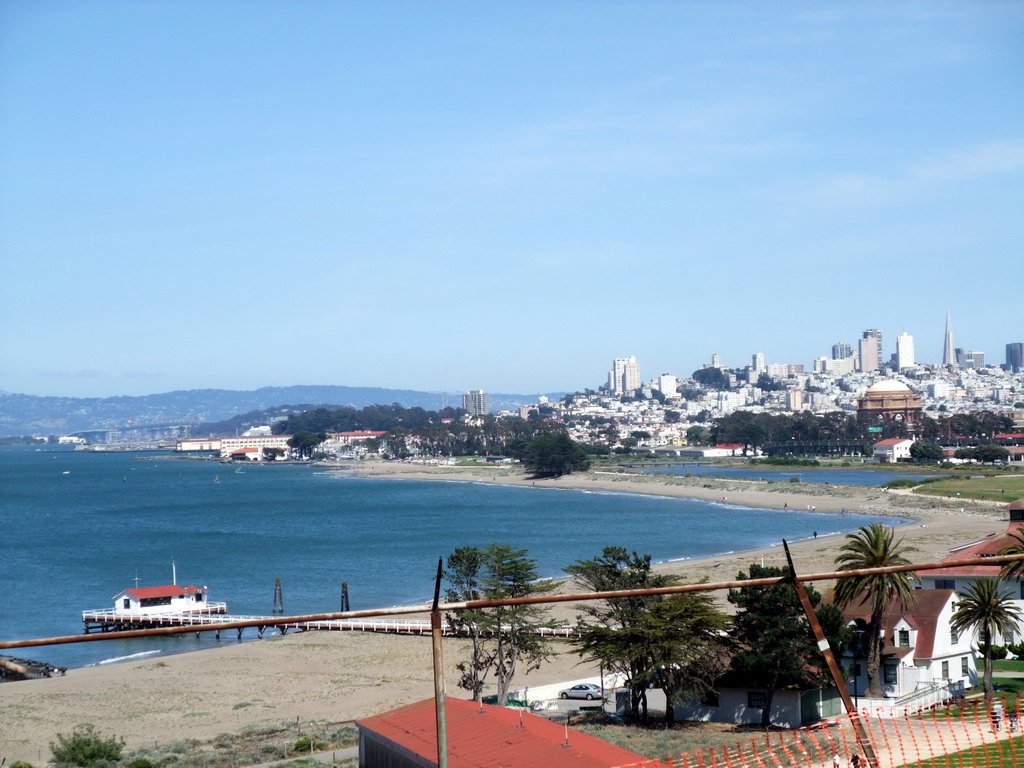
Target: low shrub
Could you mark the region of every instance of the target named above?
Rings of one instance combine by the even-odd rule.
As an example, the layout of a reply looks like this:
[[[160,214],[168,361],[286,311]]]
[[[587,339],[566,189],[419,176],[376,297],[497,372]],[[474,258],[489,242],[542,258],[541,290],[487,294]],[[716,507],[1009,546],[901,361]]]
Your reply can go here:
[[[71,735],[57,734],[56,742],[51,742],[50,746],[54,762],[60,764],[68,764],[85,768],[101,762],[116,762],[120,760],[125,742],[123,738],[102,737],[91,724],[75,727]]]
[[[304,735],[295,741],[293,747],[293,751],[297,753],[305,753],[312,752],[316,750],[326,748],[326,743],[322,741],[318,740],[314,737],[309,735]]]

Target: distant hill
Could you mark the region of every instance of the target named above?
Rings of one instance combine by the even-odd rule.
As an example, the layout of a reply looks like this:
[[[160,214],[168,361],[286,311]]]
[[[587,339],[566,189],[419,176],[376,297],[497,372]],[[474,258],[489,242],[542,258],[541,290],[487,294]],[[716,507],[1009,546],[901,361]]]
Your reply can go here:
[[[403,406],[438,410],[446,404],[461,408],[461,393],[443,393],[361,387],[300,385],[287,387],[266,387],[250,391],[212,389],[184,390],[136,397],[82,398],[48,397],[0,392],[0,436],[32,435],[39,436],[60,435],[83,431],[170,424],[196,424],[221,421],[249,412],[266,410],[289,403],[307,403],[312,407],[364,407],[369,405],[398,403]],[[540,395],[488,393],[490,411],[499,411],[536,403]],[[563,393],[546,393],[550,399],[560,398]]]

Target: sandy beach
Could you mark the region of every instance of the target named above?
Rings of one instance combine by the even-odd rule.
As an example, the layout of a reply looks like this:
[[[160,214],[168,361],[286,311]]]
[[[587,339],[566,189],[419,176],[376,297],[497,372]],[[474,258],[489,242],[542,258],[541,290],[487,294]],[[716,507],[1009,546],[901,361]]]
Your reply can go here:
[[[433,695],[430,638],[333,632],[304,632],[241,643],[226,641],[216,649],[101,667],[70,670],[65,677],[0,684],[0,758],[44,764],[56,733],[69,733],[77,724],[92,723],[103,733],[123,736],[128,748],[187,739],[207,739],[262,723],[288,721],[344,723]],[[592,472],[536,481],[508,467],[463,467],[381,463],[358,467],[363,476],[509,484],[696,498],[752,507],[803,509],[813,506],[818,512],[862,512],[912,520],[897,531],[916,550],[914,561],[927,562],[944,557],[950,548],[1005,530],[1008,517],[1003,504],[924,497],[872,488]],[[731,580],[754,561],[777,566],[786,562],[781,545],[773,548],[658,564],[659,570],[678,574],[685,582]],[[830,572],[843,536],[821,536],[790,544],[800,574]],[[559,655],[518,682],[529,686],[570,681],[599,674],[570,651]],[[446,638],[444,647],[448,693],[458,697],[454,667],[464,656],[464,641]],[[561,604],[553,612],[556,617],[573,619],[574,606]],[[17,650],[17,654],[45,660],[45,648]],[[565,582],[559,589],[574,589]]]

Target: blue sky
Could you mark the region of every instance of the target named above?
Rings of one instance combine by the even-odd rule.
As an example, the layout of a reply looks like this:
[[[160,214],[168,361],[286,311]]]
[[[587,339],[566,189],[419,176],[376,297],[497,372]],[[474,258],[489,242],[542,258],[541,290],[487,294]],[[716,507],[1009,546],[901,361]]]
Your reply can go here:
[[[1006,342],[1024,340],[1021,291],[1024,280],[1024,5],[1016,2],[572,2],[478,3],[8,0],[0,5],[0,390],[43,395],[104,396],[211,387],[239,389],[304,384],[533,393],[599,386],[614,357],[636,355],[645,379],[664,372],[687,375],[717,352],[728,366],[744,366],[757,351],[770,362],[810,363],[841,340],[854,344],[866,328],[881,328],[887,357],[901,331],[914,335],[920,361],[939,361],[946,310],[951,310],[957,344],[1002,363]]]

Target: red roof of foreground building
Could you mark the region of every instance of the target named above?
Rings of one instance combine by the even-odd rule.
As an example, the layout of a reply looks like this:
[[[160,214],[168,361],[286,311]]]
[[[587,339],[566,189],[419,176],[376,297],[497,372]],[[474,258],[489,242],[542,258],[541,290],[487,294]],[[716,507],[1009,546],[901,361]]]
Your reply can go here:
[[[665,764],[647,758],[531,713],[447,697],[445,701],[447,750],[449,768],[601,768],[636,766],[646,768],[665,768]],[[398,709],[358,721],[357,726],[363,731],[370,731],[435,764],[437,759],[435,699],[428,699]]]
[[[882,617],[884,640],[882,651],[883,655],[894,656],[902,658],[912,653],[917,658],[933,658],[938,619],[943,609],[955,595],[954,590],[942,589],[914,589],[914,602],[903,611],[895,604]],[[896,625],[901,619],[918,632],[915,648],[893,645],[893,631]],[[858,619],[866,624],[870,621],[871,605],[865,594],[862,598],[865,602],[856,600],[842,611],[845,620]],[[834,598],[834,594],[830,592],[827,598],[831,602]]]
[[[1006,532],[990,536],[974,543],[953,550],[944,560],[955,560],[993,556],[1006,547],[1020,544],[1019,540],[1010,535],[1014,533],[1020,536],[1024,536],[1024,521],[1011,521]],[[1003,564],[996,563],[992,565],[975,565],[931,570],[923,573],[930,576],[998,576]],[[1011,504],[1010,509],[1016,508]]]

